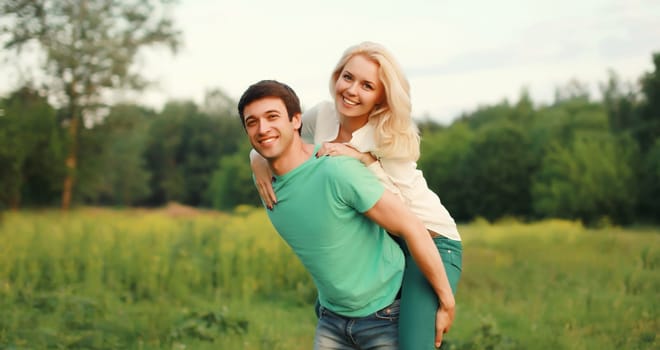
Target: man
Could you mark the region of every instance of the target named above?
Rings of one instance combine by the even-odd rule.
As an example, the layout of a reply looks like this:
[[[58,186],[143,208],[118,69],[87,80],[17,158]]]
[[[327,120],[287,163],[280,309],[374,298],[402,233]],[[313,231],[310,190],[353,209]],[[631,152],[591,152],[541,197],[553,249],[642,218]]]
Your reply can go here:
[[[294,91],[287,85],[267,79],[250,86],[243,94],[238,105],[239,114],[253,148],[266,159],[274,175],[273,187],[277,195],[279,204],[267,213],[275,228],[296,254],[310,273],[319,292],[320,314],[314,341],[314,349],[398,349],[398,297],[404,266],[402,251],[385,230],[401,236],[406,242],[413,256],[441,301],[436,318],[436,344],[440,344],[443,333],[449,329],[454,317],[454,299],[439,255],[424,225],[404,205],[399,198],[384,189],[372,173],[358,161],[349,157],[315,157],[316,146],[302,142],[300,131],[302,125],[300,103]]]

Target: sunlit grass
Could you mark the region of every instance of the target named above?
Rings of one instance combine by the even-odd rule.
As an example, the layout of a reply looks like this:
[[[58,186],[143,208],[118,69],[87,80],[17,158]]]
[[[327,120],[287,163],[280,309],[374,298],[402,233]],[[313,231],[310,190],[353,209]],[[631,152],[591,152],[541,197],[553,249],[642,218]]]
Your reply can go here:
[[[484,324],[495,327],[504,344],[514,348],[565,349],[650,348],[657,343],[657,330],[660,326],[658,303],[660,287],[660,237],[658,229],[625,230],[620,228],[587,229],[577,222],[551,220],[532,224],[509,222],[492,225],[482,222],[461,227],[465,247],[463,276],[457,296],[459,308],[452,338],[469,339],[472,334],[480,332]]]
[[[80,209],[66,214],[56,211],[5,213],[0,224],[0,348],[31,349],[311,349],[315,321],[312,308],[315,291],[306,271],[272,228],[263,210],[243,207],[230,214],[171,207],[163,210],[124,210]],[[624,229],[616,227],[589,229],[576,222],[553,220],[529,224],[508,220],[492,224],[482,221],[459,226],[464,240],[464,270],[457,296],[457,319],[447,338],[453,349],[652,349],[658,346],[660,283],[660,231],[656,228]]]

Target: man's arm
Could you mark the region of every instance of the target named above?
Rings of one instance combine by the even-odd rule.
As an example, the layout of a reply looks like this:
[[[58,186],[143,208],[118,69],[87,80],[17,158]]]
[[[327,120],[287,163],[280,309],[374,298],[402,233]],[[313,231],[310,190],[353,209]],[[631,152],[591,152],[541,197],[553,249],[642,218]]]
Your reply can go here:
[[[427,230],[421,221],[404,205],[402,201],[389,191],[385,190],[383,195],[369,211],[364,214],[389,232],[403,237],[413,257],[440,300],[440,306],[436,315],[436,346],[440,346],[443,333],[448,331],[454,318],[455,306],[455,300],[439,253]]]

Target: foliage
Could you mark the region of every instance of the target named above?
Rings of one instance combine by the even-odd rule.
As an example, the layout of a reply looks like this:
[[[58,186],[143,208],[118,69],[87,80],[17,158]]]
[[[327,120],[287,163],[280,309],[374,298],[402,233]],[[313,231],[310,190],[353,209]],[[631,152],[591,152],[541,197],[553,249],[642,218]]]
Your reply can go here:
[[[465,203],[467,187],[463,186],[463,180],[469,171],[465,159],[470,151],[474,133],[465,123],[456,123],[441,132],[429,133],[422,137],[421,154],[419,161],[419,168],[423,169],[423,173],[429,186],[440,198],[442,203],[448,208],[455,219],[468,221],[473,213]]]
[[[528,216],[531,198],[529,192],[530,177],[534,166],[533,158],[530,153],[529,141],[523,130],[513,123],[500,121],[481,124],[476,131],[470,131],[467,123],[456,124],[432,137],[425,137],[419,166],[425,170],[425,175],[430,187],[439,195],[444,205],[448,208],[455,219],[465,221],[480,216],[493,220],[505,215]],[[499,107],[496,113],[502,112]]]
[[[554,144],[544,158],[542,166],[536,176],[533,189],[535,209],[540,216],[568,218],[578,218],[587,223],[593,223],[604,217],[608,217],[618,222],[630,222],[636,205],[636,190],[632,162],[636,153],[636,145],[626,138],[620,139],[607,135],[598,138],[590,137],[576,137],[570,145]]]
[[[660,197],[660,138],[657,138],[654,145],[649,149],[643,160],[639,169],[640,192],[639,193],[640,196],[639,201],[640,206],[639,210],[643,217],[652,218],[657,218],[660,211],[660,201],[658,200]]]
[[[63,136],[58,126],[56,112],[38,92],[27,87],[15,91],[8,99],[2,101],[1,109],[3,113],[0,117],[0,208],[9,207],[16,209],[21,205],[51,205],[59,192],[63,175]]]
[[[654,202],[648,193],[655,193],[655,157],[643,149],[645,143],[635,131],[645,125],[638,116],[653,105],[638,96],[632,87],[624,88],[615,75],[611,72],[610,80],[601,87],[604,94],[604,102],[592,102],[584,84],[574,80],[558,90],[553,105],[535,107],[526,91],[522,92],[518,102],[511,104],[505,101],[493,106],[483,106],[471,114],[466,114],[448,127],[436,129],[427,126],[422,145],[422,154],[419,163],[431,188],[436,192],[455,219],[462,222],[481,217],[492,221],[502,217],[543,218],[550,217],[577,218],[594,225],[604,219],[621,224],[628,224],[635,220],[658,219],[653,213]],[[642,92],[651,95],[655,75],[647,73]]]
[[[155,112],[133,105],[124,104],[113,106],[107,117],[100,123],[82,133],[81,138],[89,146],[80,151],[81,165],[79,171],[79,184],[77,192],[87,203],[126,206],[142,202],[150,195],[149,181],[151,176],[146,166],[144,155],[146,147],[148,126],[155,116]]]
[[[660,136],[660,52],[653,54],[652,60],[654,65],[654,72],[648,72],[642,76],[640,80],[641,88],[644,98],[640,106],[639,119],[634,127],[634,133],[641,147],[644,151],[651,147]]]
[[[475,139],[463,165],[466,170],[461,186],[466,187],[465,206],[470,209],[471,219],[479,215],[489,220],[494,220],[503,216],[508,215],[525,217],[529,215],[531,200],[529,191],[531,174],[534,168],[533,158],[529,152],[529,139],[520,127],[509,123],[501,123],[484,127],[477,132]]]
[[[145,153],[147,167],[152,171],[151,186],[152,195],[148,202],[152,204],[161,204],[172,201],[198,206],[209,206],[213,203],[208,192],[213,172],[217,169],[219,159],[224,155],[237,153],[239,142],[245,138],[242,127],[233,114],[216,115],[200,111],[194,103],[189,101],[171,101],[153,121],[148,132],[149,138]]]
[[[601,90],[603,97],[603,104],[608,114],[610,128],[613,133],[631,133],[636,126],[639,115],[637,108],[639,103],[637,93],[633,86],[625,86],[618,75],[613,71],[609,71],[607,83],[601,83]]]
[[[178,323],[171,332],[170,336],[173,341],[185,341],[190,338],[196,338],[205,341],[214,341],[227,333],[242,334],[248,332],[249,321],[242,319],[233,319],[224,314],[226,312],[215,312],[211,311],[202,313],[198,312],[192,312],[180,321]]]
[[[69,133],[68,151],[65,164],[67,169],[63,183],[62,207],[68,209],[71,202],[78,162],[79,149],[86,146],[79,143],[80,131],[85,122],[93,122],[103,102],[104,95],[116,89],[127,88],[141,89],[146,85],[138,71],[132,64],[140,50],[145,47],[164,44],[175,51],[179,43],[179,38],[171,20],[166,16],[156,1],[129,0],[121,1],[87,0],[83,1],[71,0],[8,0],[3,2],[0,13],[5,21],[12,24],[0,29],[0,34],[8,38],[3,44],[4,48],[15,50],[20,54],[23,48],[35,44],[43,54],[43,65],[40,76],[53,99],[57,99],[66,112]]]
[[[423,141],[418,167],[423,173],[430,188],[436,193],[455,220],[465,223],[478,217],[493,221],[508,217],[534,220],[555,217],[579,219],[588,224],[658,222],[658,132],[658,55],[654,55],[655,71],[644,74],[637,84],[622,82],[613,71],[601,85],[602,100],[593,100],[583,82],[571,81],[557,89],[555,101],[548,105],[536,105],[525,88],[515,102],[505,100],[493,105],[483,105],[471,112],[465,112],[450,125],[438,125],[428,117],[418,123]],[[82,147],[78,153],[76,198],[83,204],[131,206],[137,205],[161,206],[173,201],[198,207],[212,207],[225,210],[244,204],[259,205],[259,198],[253,184],[248,161],[249,146],[235,111],[235,102],[221,88],[209,89],[201,105],[191,101],[169,101],[160,112],[132,104],[118,104],[88,115],[87,125],[75,134]],[[0,179],[0,208],[52,204],[65,190],[61,181],[69,174],[64,166],[67,140],[63,129],[71,126],[71,108],[47,103],[45,93],[28,89],[17,91],[0,105],[4,117],[0,117]]]
[[[260,205],[259,195],[253,182],[252,173],[249,162],[249,152],[251,149],[251,145],[245,137],[238,152],[234,154],[225,156],[220,159],[219,165],[218,169],[214,172],[212,177],[210,191],[209,191],[214,208],[224,210],[230,210],[241,204]]]

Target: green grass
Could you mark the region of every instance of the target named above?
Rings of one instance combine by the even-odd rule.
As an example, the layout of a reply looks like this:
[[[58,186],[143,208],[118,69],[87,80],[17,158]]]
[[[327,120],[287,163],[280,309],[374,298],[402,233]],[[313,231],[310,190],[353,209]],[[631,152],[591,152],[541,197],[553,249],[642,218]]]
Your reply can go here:
[[[272,228],[261,209],[239,208],[236,213],[126,210],[81,209],[67,214],[56,211],[5,213],[0,224],[0,349],[311,349],[315,320],[312,308],[316,293],[305,270]],[[515,221],[492,224],[480,222],[459,226],[464,240],[464,269],[457,296],[457,315],[446,348],[460,349],[657,349],[660,324],[660,230],[656,228],[623,229],[614,227],[587,229],[576,223],[556,220],[524,225]]]
[[[502,348],[541,349],[651,349],[658,345],[660,285],[660,236],[657,229],[637,230],[633,231],[616,228],[588,230],[575,223],[556,221],[527,225],[512,223],[495,225],[477,224],[462,227],[465,246],[463,277],[457,295],[458,311],[452,338],[468,341],[486,334]]]

